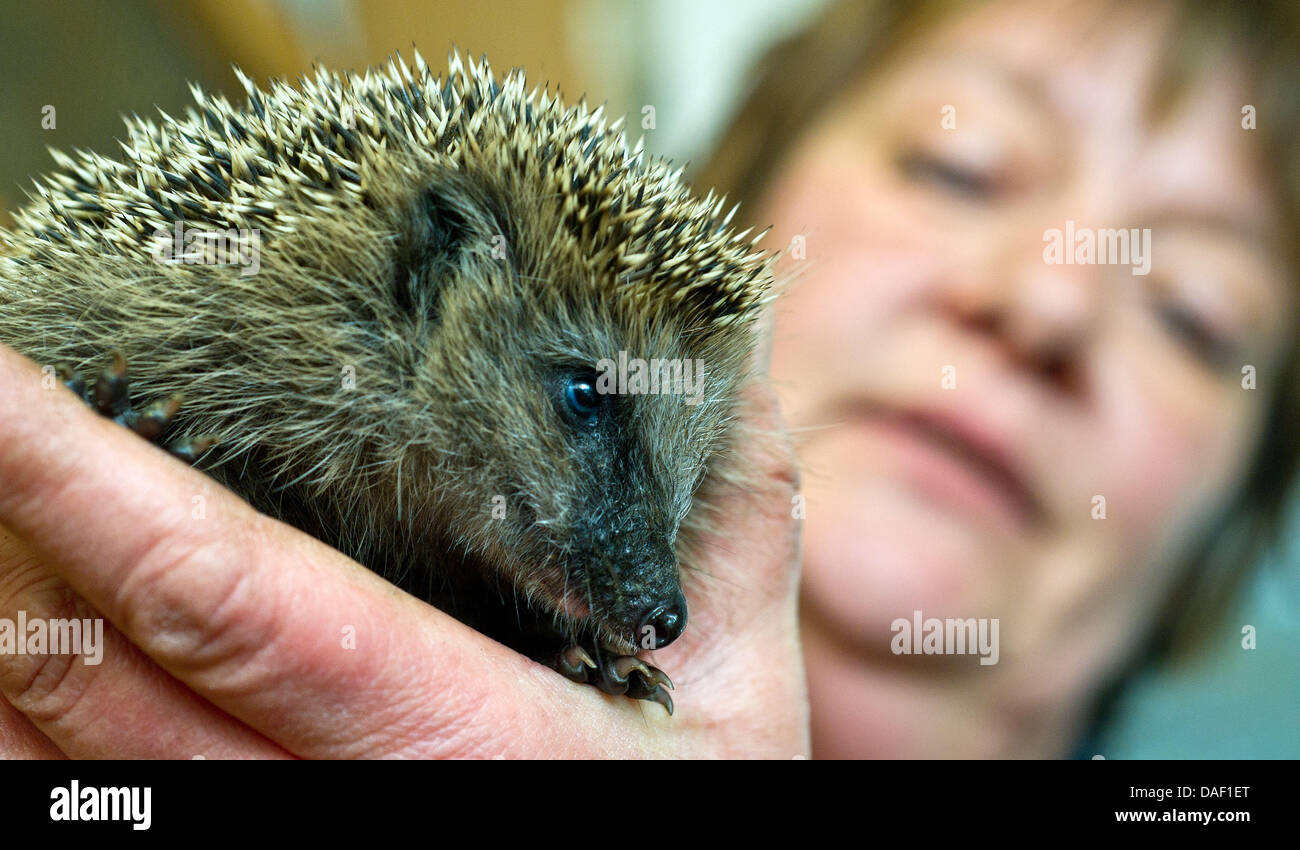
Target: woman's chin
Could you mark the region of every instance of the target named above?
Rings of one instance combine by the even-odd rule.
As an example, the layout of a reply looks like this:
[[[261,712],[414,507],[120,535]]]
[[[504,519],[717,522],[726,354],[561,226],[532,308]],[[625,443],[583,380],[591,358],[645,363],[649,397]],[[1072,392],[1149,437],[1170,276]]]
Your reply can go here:
[[[835,632],[839,638],[868,650],[874,647],[888,652],[892,623],[899,618],[911,620],[917,610],[927,617],[998,617],[1017,569],[1008,551],[995,551],[992,541],[941,510],[881,490],[865,498],[810,501],[804,539],[803,593],[806,613],[818,626]]]

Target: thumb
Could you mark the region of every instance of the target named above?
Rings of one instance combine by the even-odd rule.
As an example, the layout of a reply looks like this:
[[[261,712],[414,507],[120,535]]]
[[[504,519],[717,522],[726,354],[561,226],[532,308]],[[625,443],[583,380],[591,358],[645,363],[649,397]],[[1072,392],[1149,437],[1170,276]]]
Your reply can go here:
[[[690,624],[680,640],[655,653],[655,663],[674,672],[683,722],[690,722],[689,703],[708,701],[711,744],[719,755],[767,755],[783,758],[809,753],[807,694],[798,628],[799,548],[801,522],[795,516],[800,477],[774,391],[765,377],[754,378],[740,400],[732,453],[697,496],[696,505],[684,527],[683,584],[692,611]]]

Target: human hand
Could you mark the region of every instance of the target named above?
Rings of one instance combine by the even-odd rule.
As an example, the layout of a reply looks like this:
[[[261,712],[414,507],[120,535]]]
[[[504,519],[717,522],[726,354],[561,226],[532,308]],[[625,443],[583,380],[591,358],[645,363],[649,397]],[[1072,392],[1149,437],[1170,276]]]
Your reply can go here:
[[[704,560],[683,576],[692,621],[682,638],[653,656],[674,677],[676,714],[574,684],[415,599],[320,541],[257,512],[231,492],[86,407],[70,393],[43,389],[40,368],[0,344],[0,618],[105,618],[101,663],[91,666],[75,655],[0,654],[0,757],[235,758],[318,757],[790,757],[808,752],[806,692],[796,624],[798,530],[790,512],[797,477],[773,395],[759,386],[747,394],[747,426],[755,435],[739,447],[753,486],[727,488],[715,499],[722,528],[699,546]]]

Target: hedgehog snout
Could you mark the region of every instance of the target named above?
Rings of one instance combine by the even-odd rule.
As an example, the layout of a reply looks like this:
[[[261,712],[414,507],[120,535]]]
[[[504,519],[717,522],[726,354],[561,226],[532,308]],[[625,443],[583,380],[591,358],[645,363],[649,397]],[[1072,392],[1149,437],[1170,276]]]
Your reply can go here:
[[[687,618],[687,605],[683,594],[678,590],[674,598],[655,607],[645,614],[638,629],[639,635],[652,637],[655,645],[651,648],[658,649],[668,645],[677,639],[685,629]]]
[[[634,528],[613,529],[602,528],[589,533],[590,555],[589,574],[595,603],[592,615],[612,631],[641,649],[656,649],[668,645],[681,635],[687,621],[687,605],[680,584],[677,558],[669,535],[657,534]]]
[[[639,558],[634,554],[630,569],[625,565],[619,572],[628,575],[623,580],[622,594],[628,614],[635,618],[635,642],[641,649],[659,649],[675,641],[686,627],[687,605],[680,584],[677,559],[672,547],[661,542],[645,547]]]

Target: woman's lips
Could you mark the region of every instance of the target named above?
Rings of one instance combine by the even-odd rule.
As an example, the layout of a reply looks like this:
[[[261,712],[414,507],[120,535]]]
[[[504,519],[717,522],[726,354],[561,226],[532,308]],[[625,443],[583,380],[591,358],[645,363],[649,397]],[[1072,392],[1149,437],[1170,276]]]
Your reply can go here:
[[[891,463],[907,478],[910,484],[927,498],[966,514],[972,514],[1012,530],[1026,530],[1042,522],[1044,515],[1041,505],[1012,461],[1014,454],[969,416],[888,408],[873,406],[854,409],[851,421],[863,426],[870,435],[886,443]]]

